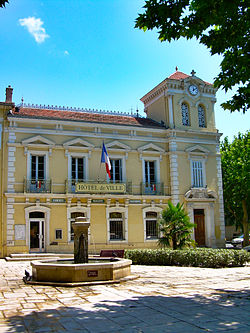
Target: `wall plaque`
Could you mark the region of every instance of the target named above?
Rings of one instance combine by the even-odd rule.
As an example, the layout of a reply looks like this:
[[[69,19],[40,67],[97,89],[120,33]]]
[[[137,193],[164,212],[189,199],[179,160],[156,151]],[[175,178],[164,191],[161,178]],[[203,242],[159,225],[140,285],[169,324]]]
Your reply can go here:
[[[24,225],[15,225],[15,240],[25,240],[26,238],[25,234],[26,232],[25,233],[26,229],[26,226]]]
[[[104,199],[92,199],[92,201],[90,202],[95,203],[104,203]]]
[[[128,201],[130,202],[128,203],[133,204],[141,204],[141,200],[137,199],[139,200],[135,199],[132,199]]]
[[[90,277],[98,277],[98,270],[87,270],[87,276]]]
[[[85,193],[125,193],[126,191],[126,184],[121,183],[117,184],[109,183],[111,184],[93,183],[84,183],[78,182],[80,183],[76,183],[75,190],[76,192]]]
[[[66,201],[66,199],[62,198],[52,198],[51,201],[53,203],[65,203]]]

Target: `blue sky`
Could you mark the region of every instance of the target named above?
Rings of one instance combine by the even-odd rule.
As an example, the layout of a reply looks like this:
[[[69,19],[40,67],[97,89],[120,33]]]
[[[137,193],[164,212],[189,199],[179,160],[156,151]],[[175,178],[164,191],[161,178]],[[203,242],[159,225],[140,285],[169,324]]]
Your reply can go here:
[[[31,103],[80,107],[102,110],[113,110],[125,112],[135,111],[138,106],[140,114],[143,114],[143,105],[140,101],[141,97],[156,85],[175,71],[176,66],[183,72],[189,74],[193,68],[197,76],[204,80],[212,83],[214,78],[219,72],[220,56],[210,56],[209,51],[195,40],[187,41],[183,39],[170,43],[158,41],[156,32],[144,32],[134,28],[134,22],[138,13],[142,11],[144,0],[15,0],[10,0],[5,9],[0,9],[0,63],[1,69],[0,92],[0,100],[5,101],[5,88],[10,84],[14,89],[13,99],[16,104],[20,103],[22,96],[25,103]],[[249,129],[250,119],[250,114],[243,115],[239,112],[232,114],[222,110],[220,106],[230,95],[218,90],[216,108],[216,127],[231,140],[239,131],[244,132]]]

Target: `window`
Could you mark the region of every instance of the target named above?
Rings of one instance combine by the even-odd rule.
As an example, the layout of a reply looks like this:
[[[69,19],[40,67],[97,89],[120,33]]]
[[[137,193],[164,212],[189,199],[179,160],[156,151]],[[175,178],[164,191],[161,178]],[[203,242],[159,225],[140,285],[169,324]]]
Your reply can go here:
[[[201,127],[205,128],[206,126],[205,110],[205,108],[201,105],[199,105],[198,108],[198,117],[199,127]]]
[[[149,185],[155,183],[156,181],[155,165],[155,161],[145,161],[145,183]]]
[[[31,179],[34,180],[44,180],[45,178],[45,156],[41,156],[31,155]]]
[[[122,160],[120,159],[112,159],[110,160],[111,164],[111,169],[110,174],[111,172],[111,177],[110,181],[115,183],[116,182],[121,182],[122,180]]]
[[[193,187],[204,187],[204,179],[203,162],[200,160],[193,160],[192,163],[192,181]]]
[[[185,126],[190,126],[189,108],[187,104],[186,103],[182,103],[181,105],[182,119],[182,124]]]
[[[122,213],[118,212],[114,212],[109,214],[109,223],[110,239],[111,241],[120,240],[125,240],[124,231],[124,224],[123,217]]]
[[[83,180],[85,179],[84,170],[84,158],[76,157],[72,157],[71,164],[71,179],[74,180]]]
[[[45,215],[43,212],[34,211],[36,212],[30,212],[29,214],[29,218],[45,218],[44,214]]]
[[[48,178],[47,180],[48,165],[46,166],[47,160],[48,162],[47,154],[42,154],[39,153],[35,154],[30,154],[28,158],[27,178],[26,187],[26,191],[34,193],[43,192],[50,192],[50,182]]]
[[[68,190],[73,193],[75,193],[76,185],[76,183],[85,181],[87,178],[87,167],[88,165],[86,156],[85,155],[84,157],[82,153],[75,153],[71,155],[69,155],[68,162]]]
[[[74,239],[74,233],[72,225],[72,223],[74,223],[76,218],[79,217],[85,217],[85,214],[82,212],[74,212],[72,213],[71,214],[70,224],[71,232],[71,239],[69,240],[73,241]]]
[[[146,239],[149,240],[154,239],[158,239],[158,235],[157,218],[157,213],[155,212],[146,212]]]
[[[144,164],[145,179],[144,180],[145,184],[145,188],[144,192],[147,193],[153,194],[157,192],[156,172],[156,161],[146,161],[145,159]]]
[[[56,229],[55,233],[56,233],[55,237],[56,236],[55,238],[58,239],[62,239],[62,229]]]

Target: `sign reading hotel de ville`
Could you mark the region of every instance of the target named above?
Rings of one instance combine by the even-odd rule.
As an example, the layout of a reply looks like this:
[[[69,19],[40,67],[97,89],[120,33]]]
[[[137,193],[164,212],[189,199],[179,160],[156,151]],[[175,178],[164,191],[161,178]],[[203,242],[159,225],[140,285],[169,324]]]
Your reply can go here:
[[[122,183],[117,184],[113,184],[91,183],[84,183],[78,182],[80,183],[76,183],[75,191],[77,192],[86,193],[125,193],[126,191],[126,184],[120,184]]]

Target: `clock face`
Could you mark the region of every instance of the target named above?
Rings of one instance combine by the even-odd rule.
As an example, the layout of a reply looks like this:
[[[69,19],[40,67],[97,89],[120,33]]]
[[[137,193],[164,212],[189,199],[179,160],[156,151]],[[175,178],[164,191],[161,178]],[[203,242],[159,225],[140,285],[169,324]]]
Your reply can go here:
[[[191,85],[190,84],[189,89],[190,94],[194,96],[198,94],[198,87],[195,85]]]

